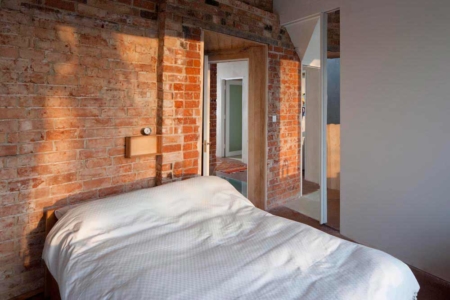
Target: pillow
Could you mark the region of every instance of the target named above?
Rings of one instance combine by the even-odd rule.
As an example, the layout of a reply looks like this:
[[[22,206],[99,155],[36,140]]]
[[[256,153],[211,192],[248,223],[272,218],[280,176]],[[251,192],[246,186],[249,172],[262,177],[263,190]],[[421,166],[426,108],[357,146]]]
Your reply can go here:
[[[68,206],[55,210],[55,215],[58,220],[64,215],[71,209],[74,207],[72,206]]]

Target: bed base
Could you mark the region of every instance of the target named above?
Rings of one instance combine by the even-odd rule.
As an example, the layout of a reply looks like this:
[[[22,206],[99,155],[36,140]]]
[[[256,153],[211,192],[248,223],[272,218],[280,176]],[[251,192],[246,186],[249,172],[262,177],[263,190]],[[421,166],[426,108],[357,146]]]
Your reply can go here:
[[[44,264],[45,266],[44,290],[44,299],[53,300],[61,300],[58,284],[52,275],[49,271],[46,264]],[[57,221],[56,215],[55,214],[55,210],[49,210],[44,212],[45,224],[45,235],[47,236],[50,231],[53,227]]]

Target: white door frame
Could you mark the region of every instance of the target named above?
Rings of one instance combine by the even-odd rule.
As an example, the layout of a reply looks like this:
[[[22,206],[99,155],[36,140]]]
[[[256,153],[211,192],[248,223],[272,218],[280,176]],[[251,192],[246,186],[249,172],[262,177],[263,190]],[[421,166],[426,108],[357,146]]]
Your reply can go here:
[[[321,208],[320,224],[327,223],[327,175],[327,103],[328,99],[327,92],[327,33],[328,29],[327,22],[327,12],[322,12],[320,15],[320,44],[321,66],[321,113],[321,158],[320,162],[321,168],[320,192]]]
[[[225,79],[225,101],[222,101],[225,109],[223,110],[225,114],[222,119],[224,123],[223,127],[225,132],[225,143],[224,152],[225,150],[224,156],[227,157],[239,155],[242,155],[242,151],[229,151],[230,135],[229,125],[230,123],[226,121],[230,115],[230,94],[229,90],[231,85],[243,85],[242,79]],[[241,107],[243,113],[244,111],[244,103],[243,101]],[[242,133],[242,138],[245,136]],[[244,142],[242,139],[242,146]],[[241,132],[243,129],[241,127]]]
[[[203,76],[204,83],[203,94],[203,131],[202,154],[202,176],[209,176],[209,164],[210,148],[210,116],[210,66],[207,54],[204,57],[204,62],[203,69],[204,67]]]

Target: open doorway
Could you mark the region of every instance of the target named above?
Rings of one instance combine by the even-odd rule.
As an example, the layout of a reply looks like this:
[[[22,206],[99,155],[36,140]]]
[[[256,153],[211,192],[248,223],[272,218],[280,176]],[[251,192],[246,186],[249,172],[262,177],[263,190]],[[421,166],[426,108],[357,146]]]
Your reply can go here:
[[[267,110],[267,45],[210,31],[203,30],[204,52],[203,119],[202,176],[219,176],[228,181],[258,208],[265,209],[266,203],[266,180]]]
[[[210,150],[209,175],[220,177],[228,181],[240,192],[247,197],[247,188],[248,174],[247,170],[248,160],[248,60],[241,60],[243,61],[221,62],[210,64],[210,125],[209,130],[210,142]]]

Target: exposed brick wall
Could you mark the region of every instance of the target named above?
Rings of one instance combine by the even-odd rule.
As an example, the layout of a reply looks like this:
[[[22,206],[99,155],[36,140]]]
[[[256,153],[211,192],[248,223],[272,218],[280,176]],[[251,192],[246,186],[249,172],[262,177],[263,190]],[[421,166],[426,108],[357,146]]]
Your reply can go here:
[[[272,13],[257,8],[239,1],[233,0],[218,0],[214,1],[210,4],[205,3],[201,0],[196,1],[194,0],[167,0],[167,4],[160,6],[160,11],[165,11],[178,18],[179,22],[186,26],[202,28],[262,43],[293,49],[293,45],[285,29],[281,28],[278,16]]]
[[[210,166],[215,166],[217,162],[216,154],[217,146],[217,139],[216,141],[217,135],[217,64],[210,64],[210,134]]]
[[[133,16],[134,10],[125,15],[128,6],[123,6],[121,19],[111,13],[109,19],[98,20],[99,16],[107,16],[98,1],[98,8],[77,4],[78,14],[60,13],[56,11],[19,7],[20,11],[2,8],[0,12],[0,120],[0,282],[0,300],[43,286],[43,271],[40,258],[44,239],[43,209],[54,206],[62,206],[154,185],[155,177],[155,157],[124,159],[124,136],[137,135],[142,127],[149,126],[156,130],[156,94],[157,22]],[[50,2],[73,11],[74,3],[59,1]],[[95,14],[96,19],[86,17]],[[119,7],[106,7],[113,10]]]
[[[339,10],[332,12],[328,13],[328,24],[327,39],[328,51],[333,52],[340,52],[340,11]]]
[[[256,7],[269,12],[273,12],[273,0],[245,0],[241,1],[243,2],[250,5],[254,7]]]
[[[300,93],[300,61],[294,50],[273,46],[269,46],[269,102],[268,113],[269,117],[268,130],[268,197],[267,205],[268,209],[275,207],[299,196],[301,175],[300,168],[301,157],[300,156],[300,143],[301,131],[299,118],[301,110]],[[270,116],[277,115],[277,122],[273,123]]]
[[[163,150],[165,154],[161,159],[158,172],[158,183],[170,182],[174,179],[188,178],[199,174],[201,125],[201,63],[202,53],[201,28],[183,26],[179,21],[179,17],[171,13],[167,13],[163,7],[159,17],[159,40],[160,44],[158,72],[158,101],[161,112],[158,117],[163,119],[158,125],[158,132],[166,136],[163,141]]]
[[[201,28],[269,44],[268,206],[273,207],[297,195],[299,190],[299,100],[298,59],[287,34],[274,14],[235,0],[200,1],[178,0],[154,1],[143,0],[23,1],[4,0],[0,2],[0,261],[0,299],[9,298],[43,286],[42,265],[40,260],[44,238],[43,209],[67,205],[153,185],[198,175],[201,145]],[[163,157],[124,158],[124,136],[139,135],[139,130],[146,126],[163,135]],[[277,123],[271,123],[272,115],[277,115]]]

